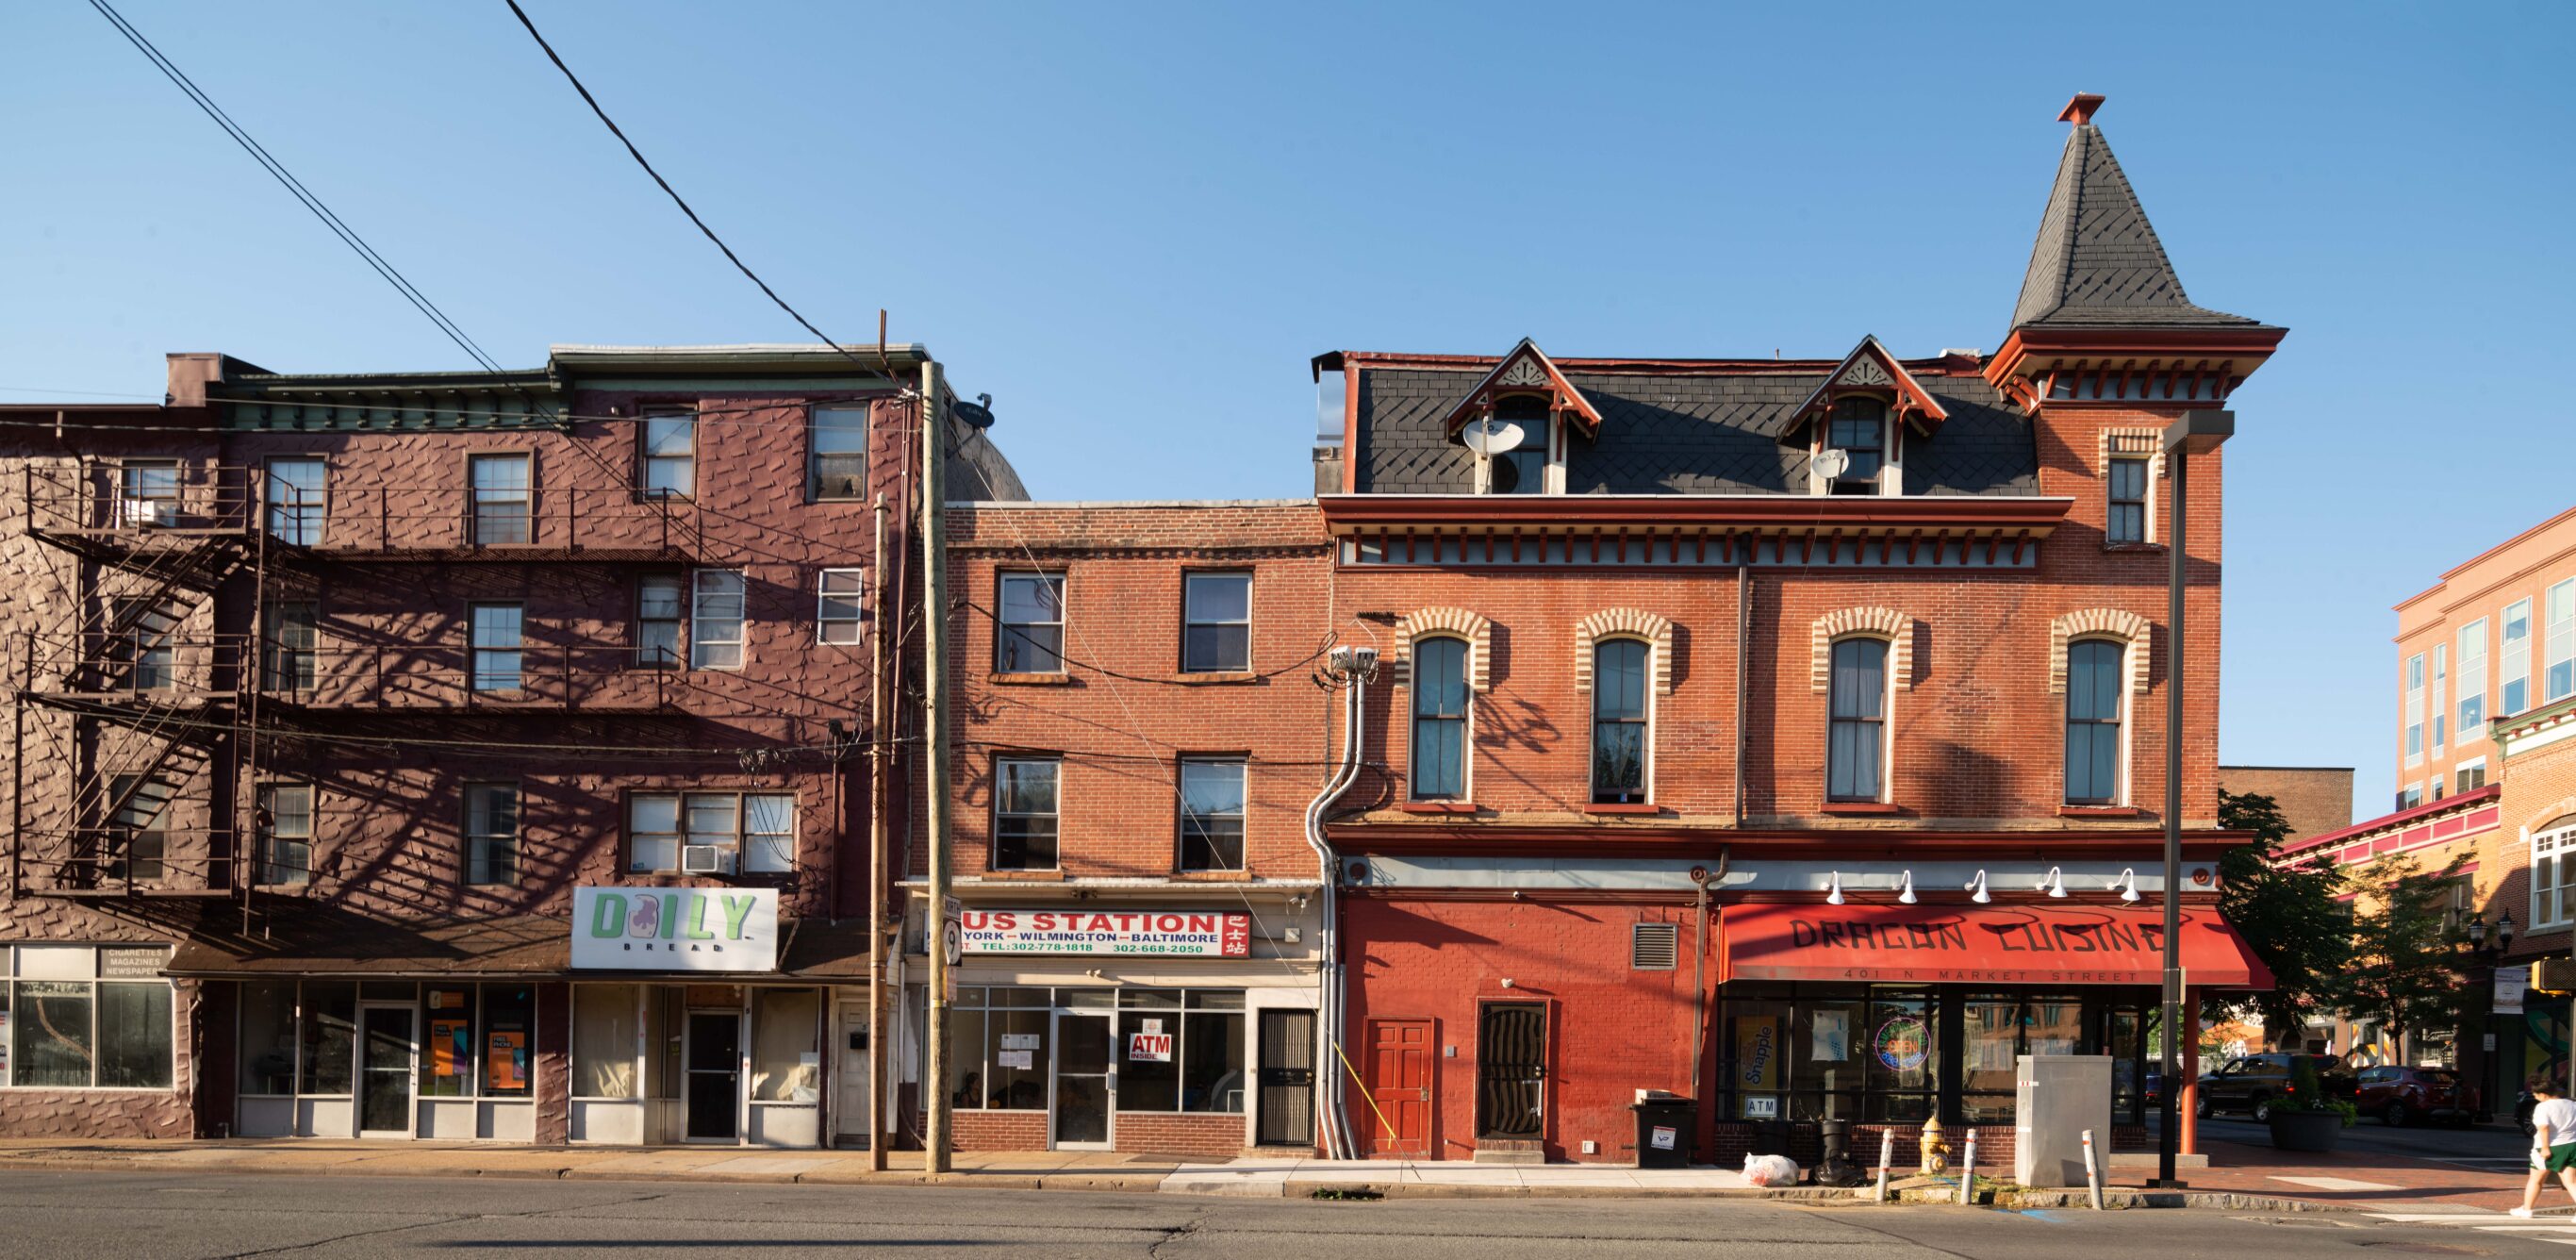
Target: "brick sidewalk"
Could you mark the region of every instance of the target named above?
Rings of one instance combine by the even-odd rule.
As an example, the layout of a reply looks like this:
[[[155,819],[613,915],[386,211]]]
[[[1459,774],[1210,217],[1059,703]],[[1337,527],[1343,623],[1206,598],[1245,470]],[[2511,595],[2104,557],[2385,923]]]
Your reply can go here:
[[[2430,1159],[2370,1152],[2341,1151],[2323,1155],[2282,1152],[2266,1146],[2203,1137],[2201,1148],[2209,1157],[2209,1168],[2182,1170],[2189,1190],[2292,1198],[2358,1209],[2410,1212],[2474,1209],[2502,1211],[2520,1203],[2523,1176]],[[2114,1185],[2143,1186],[2154,1170],[2123,1167],[2113,1173]],[[2542,1200],[2543,1208],[2567,1205],[2564,1193],[2553,1188]]]

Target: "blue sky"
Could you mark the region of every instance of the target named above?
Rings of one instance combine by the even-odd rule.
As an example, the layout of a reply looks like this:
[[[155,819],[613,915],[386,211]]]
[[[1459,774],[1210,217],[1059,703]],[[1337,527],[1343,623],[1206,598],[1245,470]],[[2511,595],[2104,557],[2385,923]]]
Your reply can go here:
[[[1040,497],[1292,496],[1304,492],[1315,405],[1306,359],[1334,347],[1497,353],[1526,333],[1557,354],[1838,356],[1868,332],[1907,356],[2000,343],[2076,89],[2111,97],[2100,118],[2196,301],[2291,327],[2283,352],[2237,399],[2240,437],[2229,447],[2224,760],[2357,766],[2364,817],[2393,791],[2394,603],[2482,548],[2568,505],[2571,161],[2561,68],[2576,5],[2078,6],[681,5],[524,0],[543,29],[667,176],[787,298],[840,338],[867,339],[883,306],[898,338],[928,342],[965,392],[994,394],[998,438]],[[124,14],[506,366],[538,364],[548,344],[787,341],[800,333],[700,240],[581,106],[500,4],[126,3]],[[0,398],[159,390],[163,351],[219,349],[281,371],[466,367],[463,356],[307,216],[84,3],[41,0],[0,9],[0,165],[12,194],[0,203]]]

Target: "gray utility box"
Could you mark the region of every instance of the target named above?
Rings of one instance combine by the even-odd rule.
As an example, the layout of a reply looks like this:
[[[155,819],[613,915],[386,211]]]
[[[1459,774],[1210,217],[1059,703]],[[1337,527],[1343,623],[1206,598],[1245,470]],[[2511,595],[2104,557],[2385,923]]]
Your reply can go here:
[[[2099,1145],[2110,1141],[2112,1058],[2100,1055],[2024,1055],[2017,1057],[2014,1180],[2029,1187],[2065,1187],[2086,1185],[2082,1135],[2090,1129]],[[2097,1159],[2107,1160],[2108,1150],[2097,1148]]]

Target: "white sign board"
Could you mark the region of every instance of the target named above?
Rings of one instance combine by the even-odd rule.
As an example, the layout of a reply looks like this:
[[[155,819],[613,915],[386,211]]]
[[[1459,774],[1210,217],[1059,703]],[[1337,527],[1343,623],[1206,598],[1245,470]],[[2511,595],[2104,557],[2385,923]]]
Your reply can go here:
[[[962,916],[964,954],[1057,954],[1243,958],[1249,954],[1251,924],[1249,914],[1199,911],[969,910]]]
[[[658,971],[770,972],[778,965],[778,892],[773,889],[672,889],[576,886],[570,964],[575,969]]]
[[[1138,1032],[1130,1035],[1128,1057],[1132,1062],[1172,1062],[1174,1035],[1164,1032]]]
[[[2497,967],[2493,974],[2493,1011],[2497,1014],[2523,1014],[2523,1002],[2531,971],[2528,965],[2508,967]]]

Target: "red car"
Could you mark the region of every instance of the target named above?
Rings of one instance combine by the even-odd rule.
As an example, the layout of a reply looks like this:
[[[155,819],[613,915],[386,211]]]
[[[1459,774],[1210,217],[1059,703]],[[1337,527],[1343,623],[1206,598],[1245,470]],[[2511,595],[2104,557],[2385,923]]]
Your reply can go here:
[[[2358,1076],[2355,1101],[2362,1115],[2377,1115],[2393,1128],[2429,1119],[2458,1124],[2469,1124],[2477,1118],[2476,1091],[2461,1084],[2455,1070],[2435,1067],[2382,1066],[2363,1069]]]

